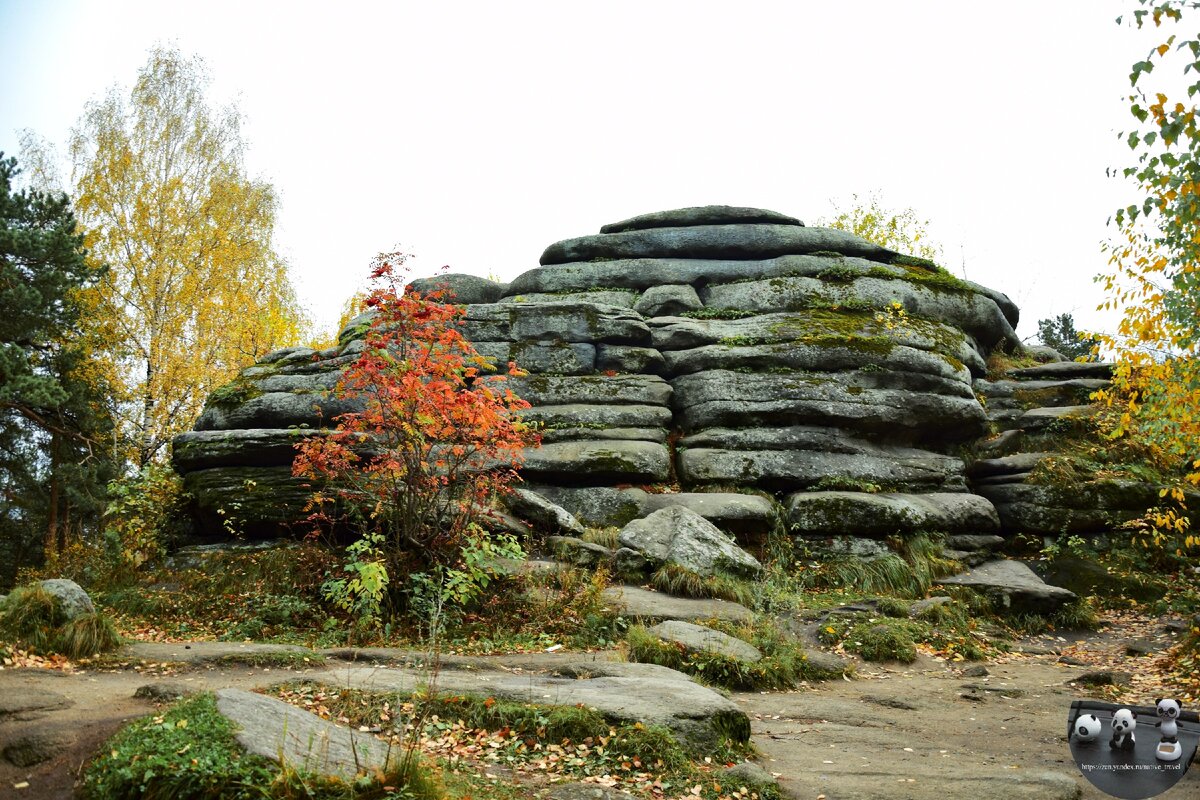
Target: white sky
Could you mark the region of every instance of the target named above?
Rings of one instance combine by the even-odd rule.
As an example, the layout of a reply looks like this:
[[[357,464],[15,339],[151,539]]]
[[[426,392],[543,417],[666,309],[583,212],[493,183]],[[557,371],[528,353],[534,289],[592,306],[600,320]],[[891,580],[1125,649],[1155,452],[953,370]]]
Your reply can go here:
[[[1101,296],[1090,278],[1105,266],[1099,247],[1111,210],[1132,200],[1127,184],[1105,177],[1105,167],[1128,165],[1131,153],[1115,136],[1131,120],[1124,101],[1130,64],[1144,57],[1152,41],[1113,22],[1128,5],[1108,0],[765,2],[483,2],[325,3],[0,0],[0,150],[17,155],[19,129],[31,128],[61,147],[85,103],[114,84],[131,85],[152,44],[173,44],[208,61],[214,99],[236,98],[245,117],[250,170],[275,184],[281,198],[279,247],[290,263],[302,299],[318,321],[329,327],[347,296],[363,281],[371,255],[399,244],[417,255],[418,275],[441,267],[507,279],[535,266],[544,247],[556,240],[597,232],[604,223],[655,210],[702,204],[758,205],[814,221],[857,194],[877,192],[889,207],[913,207],[926,218],[952,272],[1006,292],[1022,307],[1021,336],[1031,336],[1038,318],[1070,310],[1083,327],[1111,327],[1113,319],[1093,311]]]

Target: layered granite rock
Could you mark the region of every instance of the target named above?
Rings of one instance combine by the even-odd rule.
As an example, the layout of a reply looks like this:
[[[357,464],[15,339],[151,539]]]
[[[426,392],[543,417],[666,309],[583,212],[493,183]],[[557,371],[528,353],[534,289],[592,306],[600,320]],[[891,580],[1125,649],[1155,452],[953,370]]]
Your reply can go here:
[[[619,526],[674,505],[690,509],[742,540],[760,537],[779,523],[778,501],[800,508],[804,493],[838,491],[866,510],[885,496],[922,513],[894,513],[862,535],[876,538],[931,529],[963,534],[994,534],[996,520],[987,500],[970,494],[959,448],[986,433],[989,421],[972,384],[985,373],[985,359],[995,348],[1016,348],[1017,309],[1005,295],[953,277],[931,263],[898,254],[845,232],[806,226],[795,218],[762,209],[711,206],[654,213],[607,225],[597,234],[551,244],[537,266],[504,285],[460,273],[413,281],[415,291],[445,290],[466,306],[461,330],[498,367],[512,359],[530,374],[507,385],[533,405],[526,415],[541,426],[543,445],[526,453],[523,472],[529,486],[589,526]],[[369,317],[359,317],[342,330],[338,346],[320,352],[295,347],[269,355],[213,395],[195,430],[176,439],[174,457],[204,529],[219,536],[231,517],[250,535],[272,535],[300,520],[305,493],[288,472],[294,445],[353,407],[329,393],[341,370],[359,353]],[[797,535],[829,536],[829,525],[792,511],[790,520]]]

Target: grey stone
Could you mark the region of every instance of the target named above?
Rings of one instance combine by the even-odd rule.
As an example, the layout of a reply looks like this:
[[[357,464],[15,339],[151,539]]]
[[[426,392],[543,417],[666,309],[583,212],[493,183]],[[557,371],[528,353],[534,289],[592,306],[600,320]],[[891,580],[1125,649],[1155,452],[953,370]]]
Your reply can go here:
[[[471,305],[459,324],[464,336],[474,342],[483,341],[533,342],[552,341],[575,343],[601,343],[645,346],[650,344],[650,331],[641,315],[627,308],[590,302],[557,303],[506,303]]]
[[[783,342],[764,344],[714,344],[681,351],[668,351],[663,354],[665,374],[676,376],[713,370],[754,370],[774,372],[794,372],[833,373],[826,378],[860,388],[891,388],[942,392],[967,398],[971,385],[971,373],[965,366],[941,353],[896,344],[883,352],[878,349],[858,346],[854,340],[844,340],[811,345],[801,342]]]
[[[556,427],[554,428],[544,428],[539,431],[543,445],[561,442],[570,442],[588,440],[645,441],[666,444],[670,435],[666,428],[600,427]]]
[[[234,524],[249,538],[276,537],[289,526],[299,523],[306,518],[305,507],[311,498],[312,490],[305,487],[306,480],[293,477],[290,466],[266,467],[212,467],[186,473],[183,478],[184,489],[193,497],[196,518],[201,530],[210,535],[227,537],[226,520]]]
[[[727,737],[736,743],[748,741],[750,730],[748,717],[734,702],[678,673],[578,679],[499,671],[442,670],[436,679],[439,692],[469,694],[543,705],[582,706],[594,709],[611,721],[657,725],[667,728],[683,743],[699,750],[711,750]],[[429,675],[421,670],[350,667],[331,671],[318,679],[333,687],[382,691],[410,692],[424,685]]]
[[[0,722],[23,721],[38,719],[51,711],[67,708],[74,705],[73,701],[56,692],[34,687],[26,687],[19,691],[7,691],[0,693]]]
[[[1008,371],[1010,376],[1020,379],[1063,379],[1067,380],[1080,378],[1106,380],[1111,379],[1113,364],[1104,362],[1085,362],[1066,361],[1039,365],[1039,366],[1015,369]]]
[[[216,692],[218,711],[238,728],[236,739],[246,752],[298,770],[347,779],[388,767],[390,759],[398,759],[400,754],[370,734],[345,728],[277,699],[235,688],[225,688]]]
[[[772,775],[760,766],[751,762],[742,762],[724,770],[724,777],[721,782],[726,785],[736,788],[743,788],[760,789],[767,786],[774,786],[776,782]]]
[[[634,307],[636,311],[646,317],[676,316],[681,313],[701,309],[703,305],[695,289],[689,284],[675,284],[650,287],[642,295]]]
[[[714,309],[734,309],[764,313],[779,313],[805,308],[886,310],[899,302],[908,315],[945,323],[964,331],[987,349],[1002,344],[1018,346],[1019,340],[1000,308],[990,297],[973,291],[951,292],[898,278],[863,276],[841,283],[832,283],[813,277],[799,276],[710,285],[702,295],[706,307]]]
[[[1068,360],[1065,356],[1055,349],[1045,345],[1025,345],[1025,352],[1040,362],[1045,363],[1052,363],[1063,362]]]
[[[417,291],[427,296],[433,292],[441,292],[442,296],[439,301],[444,303],[473,304],[495,303],[502,297],[508,285],[473,275],[462,273],[446,273],[425,278],[417,278],[408,283],[406,290]]]
[[[857,536],[842,536],[818,537],[804,536],[801,540],[807,547],[811,557],[817,560],[847,556],[870,561],[896,552],[879,539],[874,539]]]
[[[632,586],[616,586],[605,589],[603,593],[605,601],[615,607],[624,616],[645,621],[678,620],[693,622],[717,619],[733,622],[746,622],[753,619],[753,612],[741,605],[730,601],[711,599],[681,598]]]
[[[711,370],[676,377],[672,381],[679,425],[689,431],[713,427],[816,425],[837,427],[868,434],[923,436],[944,441],[961,441],[982,433],[987,423],[986,413],[973,395],[963,396],[964,384],[946,379],[935,385],[874,388],[866,381],[834,373],[766,374]],[[910,383],[923,376],[930,382],[938,380],[928,376],[908,375]],[[875,377],[883,373],[866,373]]]
[[[197,687],[175,682],[159,682],[142,685],[136,689],[133,696],[138,699],[144,699],[156,702],[173,702],[198,691]]]
[[[656,228],[580,237],[558,242],[549,246],[541,256],[540,263],[546,265],[607,259],[654,258],[761,259],[785,255],[801,255],[819,251],[835,251],[847,255],[887,262],[894,256],[893,252],[844,231],[831,229],[760,223],[729,225],[700,225],[685,227]]]
[[[4,758],[17,767],[29,767],[49,760],[60,754],[73,743],[74,738],[64,732],[33,731],[19,735],[6,743],[3,749]]]
[[[643,513],[647,514],[672,506],[686,507],[728,533],[764,536],[773,528],[777,518],[776,505],[769,499],[760,495],[733,493],[682,493],[647,494],[642,507]]]
[[[661,377],[648,375],[590,375],[562,377],[561,376],[540,376],[508,377],[497,386],[502,390],[506,388],[523,399],[535,405],[563,405],[581,403],[594,403],[669,406],[673,392],[671,385]]]
[[[1066,406],[1037,408],[1026,411],[1016,419],[1015,426],[1027,432],[1041,431],[1065,423],[1072,423],[1077,424],[1095,415],[1098,411],[1098,406]]]
[[[847,436],[847,447],[830,452],[815,448],[748,450],[701,446],[691,446],[679,451],[677,465],[681,481],[686,485],[724,483],[780,489],[802,489],[816,486],[823,480],[834,478],[914,491],[963,489],[962,462],[955,458],[912,449],[863,446],[860,452],[845,452],[857,442]],[[777,429],[759,429],[763,432]]]
[[[648,426],[664,428],[670,425],[672,418],[670,410],[660,406],[603,404],[570,404],[566,405],[539,405],[521,412],[522,419],[552,428],[591,427],[625,427]]]
[[[639,296],[635,290],[619,289],[559,293],[545,293],[539,292],[515,295],[502,298],[497,302],[504,303],[572,303],[587,302],[633,309]]]
[[[617,576],[633,578],[642,578],[653,566],[647,557],[641,552],[628,547],[620,547],[613,554],[613,566]]]
[[[579,783],[573,783],[555,786],[547,796],[551,800],[633,800],[634,796],[626,792],[613,788],[595,784]]]
[[[766,209],[720,205],[691,207],[650,213],[602,226],[600,232],[605,234],[665,227],[684,227],[701,225],[750,224],[760,223],[803,226],[802,222],[796,218]]]
[[[620,527],[643,514],[643,507],[648,495],[644,490],[633,488],[621,489],[603,486],[568,487],[537,485],[531,488],[569,511],[583,524],[594,527]]]
[[[763,654],[756,647],[744,641],[704,626],[681,621],[664,621],[648,629],[649,633],[664,641],[674,643],[687,651],[698,652],[707,652],[749,663],[761,660]]]
[[[578,536],[584,532],[584,527],[570,512],[534,491],[517,487],[502,500],[513,515],[531,524],[535,529],[570,536]]]
[[[976,484],[975,491],[992,501],[999,515],[1005,534],[1036,533],[1051,535],[1062,533],[1100,533],[1137,518],[1158,501],[1158,489],[1153,485],[1127,480],[1091,480],[1062,486],[1021,483],[992,485]]]
[[[899,276],[904,274],[904,269],[859,258],[831,258],[809,255],[788,255],[767,259],[655,258],[616,259],[607,261],[576,262],[539,267],[521,274],[510,285],[507,293],[510,297],[543,293],[561,294],[593,290],[597,287],[614,288],[641,291],[660,285],[687,285],[697,286],[741,280],[803,275],[815,276],[827,270],[835,262],[839,268],[864,275],[873,270],[890,271]]]
[[[793,533],[804,535],[818,534],[886,537],[900,533],[935,531],[950,533],[985,533],[999,530],[999,520],[991,503],[981,496],[962,493],[907,494],[825,491],[792,494],[788,500],[788,522]]]
[[[1047,584],[1022,562],[1009,560],[996,560],[981,565],[964,573],[939,579],[939,583],[948,586],[965,586],[980,592],[1008,608],[1036,610],[1042,612],[1050,612],[1076,599],[1076,595],[1068,590]]]
[[[982,442],[977,445],[979,455],[990,458],[1010,454],[1019,447],[1024,433],[1018,430],[1006,430],[993,437]]]
[[[497,370],[504,371],[508,362],[515,362],[520,369],[536,374],[565,375],[585,375],[593,371],[595,362],[595,345],[586,343],[572,343],[556,342],[536,343],[497,341],[473,341],[476,351],[491,362]]]
[[[819,680],[828,680],[842,677],[852,668],[850,662],[834,654],[812,647],[804,648],[804,656],[809,668],[810,677]]]
[[[606,373],[612,372],[623,373],[660,374],[666,371],[666,363],[662,354],[656,348],[601,344],[597,346],[595,369],[599,372]]]
[[[311,348],[303,346],[291,346],[270,352],[258,358],[256,364],[272,364],[293,362],[312,358],[316,351]]]
[[[558,536],[552,536],[546,538],[546,547],[558,558],[576,567],[593,567],[610,562],[614,555],[613,551],[601,545],[585,541],[576,537]]]
[[[916,618],[921,616],[930,609],[947,605],[953,603],[953,599],[948,596],[935,596],[918,600],[911,605],[908,613],[911,618]]]
[[[249,428],[251,429],[189,431],[177,436],[172,442],[172,463],[177,472],[182,473],[222,466],[290,466],[296,454],[296,446],[318,432],[310,429]]]
[[[337,397],[323,392],[313,393],[267,392],[232,406],[207,406],[194,426],[197,431],[264,428],[273,429],[284,429],[294,426],[320,427],[324,425],[332,425],[339,415],[363,410],[365,406],[360,399],[352,397]]]
[[[1003,545],[1005,541],[1002,536],[981,534],[958,534],[945,537],[947,546],[957,549],[969,551],[986,550],[993,550]]]
[[[710,575],[721,572],[750,577],[757,575],[763,569],[755,558],[741,549],[725,534],[698,514],[684,507],[672,506],[651,513],[647,517],[630,522],[621,530],[618,540],[622,546],[642,553],[651,563],[674,564],[701,575]]]
[[[1032,453],[1021,453],[996,458],[979,460],[972,463],[968,468],[967,472],[972,477],[986,477],[1000,475],[1011,475],[1027,473],[1045,458],[1054,454],[1045,452],[1034,452]]]
[[[966,668],[962,672],[962,677],[975,678],[985,677],[990,674],[989,670],[983,665],[977,665]]]
[[[995,405],[1003,399],[1009,399],[1025,404],[1021,407],[1087,404],[1092,393],[1109,385],[1108,380],[1078,378],[1058,380],[1002,380],[992,381],[977,379],[974,384],[976,391],[988,397],[989,405]]]
[[[1127,643],[1125,647],[1125,654],[1131,656],[1145,656],[1153,654],[1157,652],[1161,649],[1161,645],[1149,640],[1141,639]]]
[[[640,441],[610,441],[557,442],[524,451],[522,474],[532,480],[561,480],[565,476],[578,483],[584,478],[600,483],[652,483],[666,480],[669,473],[668,452],[662,444]]]
[[[877,319],[875,315],[858,312],[835,312],[825,309],[800,309],[784,313],[765,314],[731,320],[670,317],[649,320],[653,345],[666,354],[714,345],[731,345],[739,347],[789,344],[857,350],[863,357],[869,356],[876,360],[885,359],[896,346],[938,354],[948,367],[949,358],[962,363],[975,375],[984,375],[986,365],[974,346],[960,329],[938,322],[918,318],[890,327],[887,319]],[[838,358],[846,359],[846,355],[834,354]]]
[[[57,599],[67,620],[73,620],[82,616],[95,613],[96,609],[89,595],[78,583],[69,579],[58,578],[40,581],[40,587]]]
[[[1107,669],[1102,669],[1084,673],[1068,681],[1067,683],[1074,683],[1086,686],[1107,686],[1111,685],[1122,686],[1127,686],[1131,684],[1133,676],[1129,672]]]

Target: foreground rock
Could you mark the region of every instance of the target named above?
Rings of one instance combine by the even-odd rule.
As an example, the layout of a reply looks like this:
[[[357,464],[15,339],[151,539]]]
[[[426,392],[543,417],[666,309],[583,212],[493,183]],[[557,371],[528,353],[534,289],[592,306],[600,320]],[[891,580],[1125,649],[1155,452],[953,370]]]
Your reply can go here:
[[[761,660],[763,654],[756,647],[744,641],[704,626],[680,621],[665,621],[648,629],[649,633],[664,641],[676,644],[687,651],[711,653],[729,658],[751,663]]]
[[[976,590],[998,603],[1001,608],[1033,611],[1037,613],[1051,613],[1065,604],[1076,600],[1076,595],[1069,590],[1047,584],[1022,562],[1010,560],[995,560],[983,564],[969,571],[939,580],[942,585],[969,587]]]
[[[71,579],[51,579],[41,581],[39,586],[58,600],[64,614],[68,620],[73,620],[81,616],[95,613],[95,607],[90,597],[84,589]]]
[[[682,598],[633,586],[619,586],[606,588],[602,594],[606,602],[617,609],[624,616],[646,622],[677,620],[692,622],[715,619],[732,622],[745,622],[753,619],[753,612],[744,606],[730,601],[715,599]]]
[[[617,557],[620,564],[623,551],[629,564],[629,553],[635,553],[651,568],[661,564],[676,565],[702,576],[710,576],[720,573],[751,577],[761,572],[761,564],[752,556],[737,546],[721,531],[697,513],[683,506],[669,506],[628,524],[621,530],[618,540],[624,550],[618,550]]]
[[[386,768],[394,755],[388,745],[368,733],[363,733],[326,721],[315,715],[277,699],[235,688],[225,688],[216,693],[218,711],[237,727],[236,739],[247,752],[297,770],[347,779]]]
[[[642,670],[636,668],[650,665],[623,665],[623,675],[574,679],[534,674],[514,674],[510,672],[443,670],[436,677],[437,690],[443,693],[473,694],[544,705],[580,705],[595,709],[611,721],[661,726],[671,731],[685,744],[700,751],[709,751],[727,737],[739,742],[747,741],[750,731],[748,718],[736,704],[719,694],[694,682],[685,675],[658,667]],[[333,687],[383,691],[410,692],[427,685],[431,678],[426,670],[349,667],[332,671],[318,679]],[[583,663],[578,671],[583,675],[599,668],[595,663]],[[566,664],[559,671],[569,671]]]

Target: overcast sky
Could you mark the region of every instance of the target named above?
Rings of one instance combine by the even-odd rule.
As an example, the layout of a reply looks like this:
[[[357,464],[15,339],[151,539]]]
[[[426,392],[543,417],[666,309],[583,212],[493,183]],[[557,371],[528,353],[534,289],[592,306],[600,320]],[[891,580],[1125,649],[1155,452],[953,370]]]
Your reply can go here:
[[[301,298],[317,320],[330,326],[376,252],[399,245],[416,254],[422,275],[441,267],[509,279],[534,266],[552,241],[596,232],[602,224],[649,211],[708,203],[766,207],[814,221],[857,195],[879,194],[886,206],[916,208],[944,249],[943,263],[954,272],[1008,293],[1022,308],[1021,336],[1031,336],[1038,318],[1070,310],[1084,326],[1111,328],[1113,320],[1094,311],[1101,296],[1091,279],[1106,263],[1099,249],[1111,210],[1132,200],[1127,185],[1105,177],[1106,166],[1126,166],[1131,155],[1115,136],[1131,120],[1124,102],[1130,63],[1145,57],[1150,41],[1113,21],[1128,5],[1110,0],[1011,0],[1005,3],[862,0],[854,2],[507,2],[333,3],[263,2],[73,2],[0,0],[0,151],[17,154],[19,129],[31,128],[61,147],[86,102],[118,83],[129,87],[154,44],[171,44],[207,60],[215,99],[235,99],[246,118],[250,170],[275,184],[281,198],[279,248],[291,264]]]

